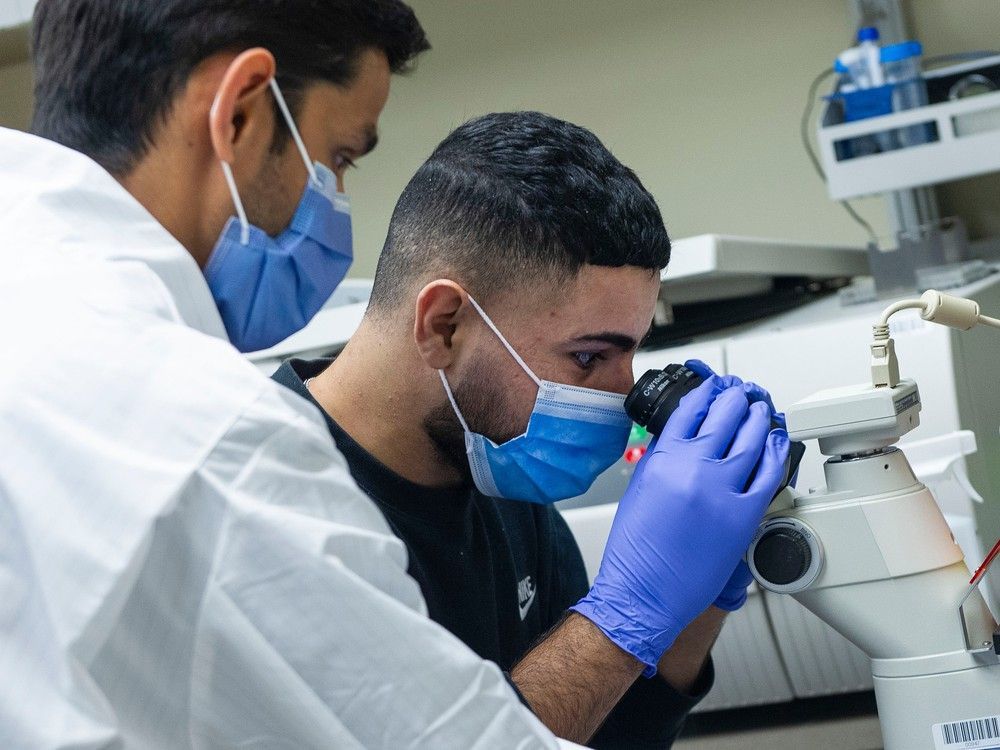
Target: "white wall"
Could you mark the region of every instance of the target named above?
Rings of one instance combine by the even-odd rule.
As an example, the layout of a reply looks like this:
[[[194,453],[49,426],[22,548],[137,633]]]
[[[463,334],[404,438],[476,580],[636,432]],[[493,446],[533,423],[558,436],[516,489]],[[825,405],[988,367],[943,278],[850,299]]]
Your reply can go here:
[[[592,128],[624,163],[631,165],[658,199],[670,233],[676,238],[711,231],[863,245],[867,237],[827,195],[808,163],[799,141],[798,126],[809,84],[850,41],[848,6],[844,0],[513,0],[488,3],[463,0],[411,0],[434,45],[411,78],[397,81],[386,113],[380,150],[364,161],[349,185],[356,197],[358,272],[371,273],[396,196],[425,156],[447,132],[469,117],[493,110],[537,108]],[[995,0],[910,0],[907,5],[912,30],[923,40],[928,55],[959,50],[1000,47],[1000,3]],[[943,210],[963,214],[976,234],[1000,233],[1000,179],[988,176],[942,190]],[[883,201],[869,198],[856,205],[881,234],[887,231]]]
[[[669,230],[675,238],[709,231],[861,244],[866,237],[827,196],[807,161],[798,140],[798,124],[809,83],[850,40],[848,5],[842,0],[411,0],[434,46],[411,77],[397,80],[383,120],[381,145],[348,180],[356,231],[356,275],[371,275],[395,200],[412,173],[448,131],[470,117],[493,110],[539,109],[590,127],[622,160],[634,168],[659,201]],[[996,0],[908,0],[910,26],[930,54],[1000,46],[1000,2]],[[944,211],[964,215],[975,236],[1000,231],[1000,178],[987,176],[946,187],[940,192]],[[28,119],[27,72],[23,66],[0,78],[0,123],[23,127]],[[886,229],[884,206],[878,198],[857,204],[881,233]]]

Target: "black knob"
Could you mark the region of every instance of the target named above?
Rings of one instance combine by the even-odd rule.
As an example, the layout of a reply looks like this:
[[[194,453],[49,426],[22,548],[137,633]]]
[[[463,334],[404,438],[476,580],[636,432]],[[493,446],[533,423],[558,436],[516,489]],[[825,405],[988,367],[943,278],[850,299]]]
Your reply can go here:
[[[799,530],[788,528],[778,528],[765,532],[757,543],[753,553],[753,562],[758,572],[763,579],[776,585],[788,585],[802,578],[808,570],[812,562],[812,552],[805,536]]]

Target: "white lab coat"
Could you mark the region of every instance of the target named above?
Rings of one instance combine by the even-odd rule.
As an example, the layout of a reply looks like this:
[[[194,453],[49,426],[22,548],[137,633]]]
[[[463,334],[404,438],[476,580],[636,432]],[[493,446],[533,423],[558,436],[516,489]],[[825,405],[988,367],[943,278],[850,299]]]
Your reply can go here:
[[[191,257],[113,178],[81,154],[23,133],[0,131],[0,748],[261,748],[556,747],[556,741],[517,699],[495,665],[481,660],[428,618],[418,587],[406,574],[406,550],[355,484],[314,408],[258,373],[229,343],[203,277]]]

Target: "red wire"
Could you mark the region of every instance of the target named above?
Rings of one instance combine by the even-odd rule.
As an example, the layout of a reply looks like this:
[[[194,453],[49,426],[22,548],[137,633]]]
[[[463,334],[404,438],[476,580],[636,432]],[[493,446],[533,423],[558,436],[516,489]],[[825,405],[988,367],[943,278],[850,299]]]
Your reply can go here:
[[[970,580],[970,584],[976,584],[978,581],[985,573],[993,561],[1000,553],[1000,540],[998,540],[986,557],[983,563],[976,571]]]

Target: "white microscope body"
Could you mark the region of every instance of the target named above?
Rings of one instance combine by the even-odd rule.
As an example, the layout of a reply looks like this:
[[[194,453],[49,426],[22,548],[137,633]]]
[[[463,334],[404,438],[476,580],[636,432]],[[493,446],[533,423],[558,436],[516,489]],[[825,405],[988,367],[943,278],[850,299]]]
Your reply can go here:
[[[916,478],[904,453],[892,444],[919,424],[920,398],[915,382],[900,379],[889,339],[889,378],[881,387],[868,384],[820,392],[792,406],[787,415],[789,436],[794,440],[818,439],[821,453],[831,458],[824,465],[826,486],[803,493],[788,489],[776,498],[749,548],[747,559],[758,583],[769,590],[791,595],[870,656],[885,750],[987,750],[1000,748],[1000,632],[978,588],[970,588],[970,573],[931,492]],[[885,351],[873,349],[876,379],[886,371]]]

